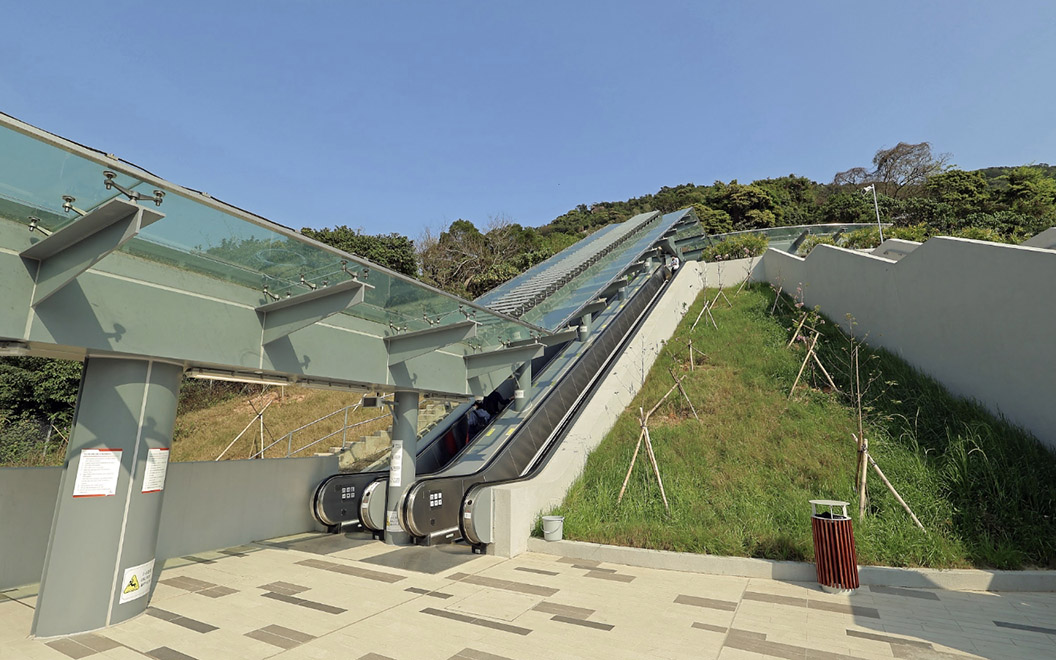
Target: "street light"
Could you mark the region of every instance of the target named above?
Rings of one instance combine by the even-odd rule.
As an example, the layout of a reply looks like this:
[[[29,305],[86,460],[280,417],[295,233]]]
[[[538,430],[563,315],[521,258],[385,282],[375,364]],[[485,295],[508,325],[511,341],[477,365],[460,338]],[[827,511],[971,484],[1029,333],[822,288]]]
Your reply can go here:
[[[877,200],[875,188],[875,183],[863,188],[863,192],[868,191],[872,191],[873,195],[874,203],[874,207],[876,215],[881,244],[884,241]]]

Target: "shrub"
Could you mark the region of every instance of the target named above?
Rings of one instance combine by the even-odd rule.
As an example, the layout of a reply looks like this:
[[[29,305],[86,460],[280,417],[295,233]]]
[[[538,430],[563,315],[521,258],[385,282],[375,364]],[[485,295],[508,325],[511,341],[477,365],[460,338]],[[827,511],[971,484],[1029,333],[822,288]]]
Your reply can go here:
[[[836,245],[835,239],[830,235],[811,235],[806,237],[797,250],[798,256],[807,256],[818,245]]]
[[[769,239],[763,234],[744,234],[729,237],[722,241],[705,248],[702,253],[703,260],[707,262],[716,261],[722,261],[760,256],[766,251]]]
[[[923,222],[918,224],[891,228],[888,235],[889,238],[895,238],[903,240],[918,242],[924,242],[931,236],[930,228]]]
[[[970,239],[994,242],[1008,242],[1003,236],[993,229],[985,227],[969,226],[953,233],[953,236]]]
[[[864,228],[847,233],[843,238],[842,245],[847,248],[852,249],[868,249],[877,247],[880,243],[880,233],[878,229],[874,228]]]

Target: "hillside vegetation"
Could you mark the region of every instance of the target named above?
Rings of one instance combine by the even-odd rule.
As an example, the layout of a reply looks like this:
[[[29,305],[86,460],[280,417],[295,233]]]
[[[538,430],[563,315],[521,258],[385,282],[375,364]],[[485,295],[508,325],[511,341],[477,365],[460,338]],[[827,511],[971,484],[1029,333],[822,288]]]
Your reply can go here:
[[[868,515],[859,519],[855,481],[857,415],[847,397],[831,389],[822,373],[809,368],[791,400],[788,395],[807,350],[801,341],[786,349],[800,313],[789,299],[775,305],[774,292],[761,284],[731,296],[732,308],[720,299],[714,312],[718,330],[703,320],[691,330],[704,298],[698,299],[658,358],[642,390],[588,460],[586,469],[555,513],[563,516],[567,539],[667,550],[788,560],[813,560],[809,499],[837,499],[851,502],[860,563],[899,566],[1020,568],[1056,566],[1056,456],[1030,436],[970,402],[960,400],[889,353],[861,348],[861,379],[868,384],[864,417],[870,452],[928,531],[920,531],[871,470],[868,482]],[[671,371],[681,375],[700,422],[676,390],[652,417],[648,426],[671,511],[667,513],[643,448],[621,504],[616,502],[639,435],[638,408],[650,409],[673,384]],[[832,322],[821,324],[820,356],[842,392],[850,392],[849,341]],[[696,356],[696,369],[690,370],[687,341],[708,357]]]
[[[830,183],[821,183],[793,174],[746,183],[717,181],[709,185],[681,184],[627,200],[581,204],[539,228],[525,227],[506,217],[492,218],[481,226],[460,218],[443,231],[427,231],[414,242],[396,234],[369,236],[345,227],[323,230],[303,229],[302,233],[408,274],[417,274],[422,281],[463,297],[475,298],[606,225],[625,221],[637,213],[656,211],[667,213],[692,206],[708,234],[802,224],[876,222],[871,186],[876,190],[880,219],[893,225],[892,236],[921,241],[938,234],[1016,243],[1056,224],[1056,167],[1043,164],[964,171],[950,164],[950,154],[934,154],[928,142],[881,148],[874,155],[870,167],[855,167],[836,173]]]

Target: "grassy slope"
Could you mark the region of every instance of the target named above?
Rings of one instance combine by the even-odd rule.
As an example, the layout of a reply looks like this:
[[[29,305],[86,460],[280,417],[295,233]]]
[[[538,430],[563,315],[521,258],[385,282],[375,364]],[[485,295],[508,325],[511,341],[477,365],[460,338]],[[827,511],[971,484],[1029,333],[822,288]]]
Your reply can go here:
[[[955,398],[884,351],[863,363],[863,374],[879,375],[870,392],[867,432],[874,457],[927,528],[926,534],[918,530],[872,472],[870,476],[871,515],[859,521],[854,488],[854,412],[838,394],[799,389],[791,402],[786,398],[806,348],[784,348],[795,321],[791,306],[781,304],[775,317],[770,315],[774,292],[759,288],[731,297],[733,309],[720,302],[715,312],[719,330],[701,323],[689,331],[704,298],[699,299],[658,359],[641,393],[588,461],[587,468],[557,512],[564,515],[567,538],[641,547],[739,556],[812,560],[808,499],[842,499],[852,502],[860,563],[942,567],[985,566],[1012,567],[1056,565],[1056,457],[1025,434],[986,413],[978,406]],[[702,419],[697,423],[685,402],[671,396],[650,421],[651,435],[672,511],[666,514],[643,450],[621,506],[615,502],[638,437],[637,408],[650,408],[671,385],[671,370],[687,373],[686,388]],[[845,386],[848,342],[831,323],[825,323],[822,356],[842,390]],[[709,357],[690,374],[686,344],[689,339]],[[820,384],[820,375],[807,372],[808,382]]]
[[[240,397],[177,416],[172,460],[181,461],[214,460],[256,415],[254,409],[259,410],[270,400],[271,404],[264,413],[265,447],[290,431],[360,400],[360,394],[293,387],[286,389],[285,398],[279,398],[279,391],[274,388],[252,397]],[[314,426],[311,430],[293,435],[293,451],[343,426],[344,418],[342,414]],[[246,458],[260,449],[260,429],[258,421],[225,455],[225,460]],[[360,427],[349,433],[349,440],[389,427],[391,419],[387,416],[382,419]],[[341,436],[337,435],[296,455],[308,456],[341,444]],[[360,409],[349,415],[349,423],[379,416],[386,411],[377,409]],[[266,452],[268,458],[285,457],[288,444],[284,441]]]

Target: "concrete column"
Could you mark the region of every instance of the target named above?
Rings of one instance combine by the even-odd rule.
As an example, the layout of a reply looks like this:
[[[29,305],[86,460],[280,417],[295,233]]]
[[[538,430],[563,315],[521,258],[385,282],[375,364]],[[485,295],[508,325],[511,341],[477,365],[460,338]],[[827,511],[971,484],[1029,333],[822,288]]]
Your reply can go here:
[[[521,369],[517,376],[517,385],[514,398],[514,408],[516,412],[521,412],[527,407],[532,391],[532,363],[529,361],[522,365]]]
[[[91,357],[85,362],[75,414],[51,530],[32,631],[38,637],[66,635],[102,628],[125,620],[146,610],[161,567],[153,565],[164,493],[163,465],[167,467],[183,366],[145,359]]]
[[[390,467],[386,498],[386,518],[385,543],[392,545],[409,545],[412,537],[399,526],[397,507],[403,494],[415,480],[416,474],[417,435],[419,394],[415,392],[396,392],[393,412],[392,447],[390,457]]]

